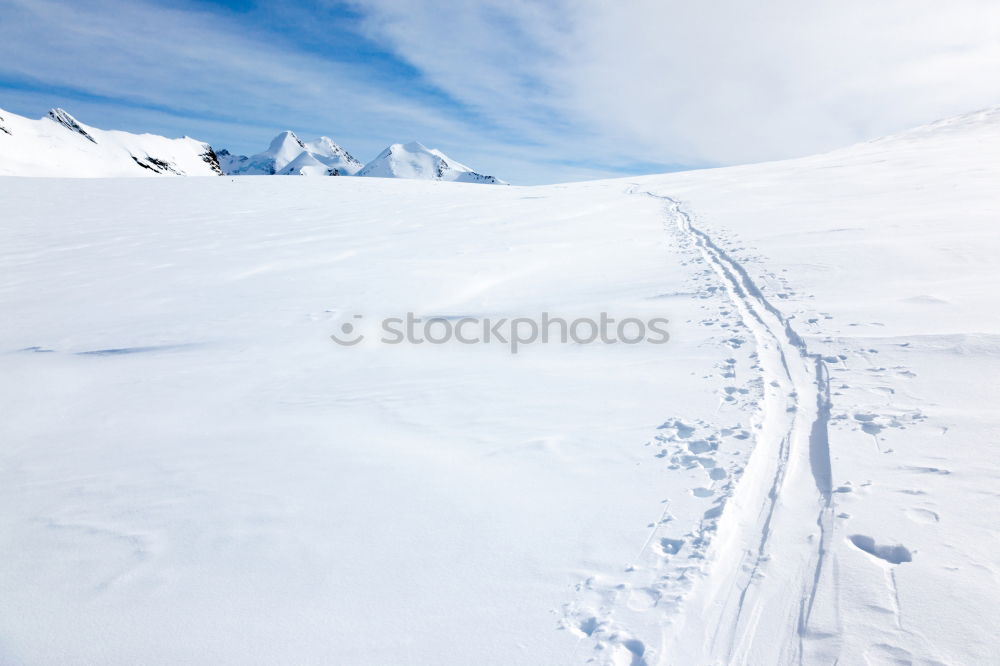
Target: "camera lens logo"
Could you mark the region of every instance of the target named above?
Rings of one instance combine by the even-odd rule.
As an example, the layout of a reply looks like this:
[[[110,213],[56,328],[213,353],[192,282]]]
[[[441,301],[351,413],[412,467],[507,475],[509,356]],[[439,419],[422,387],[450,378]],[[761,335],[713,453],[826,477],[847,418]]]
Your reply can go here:
[[[329,337],[340,346],[353,346],[359,343],[364,339],[364,335],[359,333],[355,333],[355,325],[350,322],[346,322],[341,325],[340,330],[343,337],[338,336],[335,332]],[[355,315],[352,316],[355,319],[361,319],[362,315]]]

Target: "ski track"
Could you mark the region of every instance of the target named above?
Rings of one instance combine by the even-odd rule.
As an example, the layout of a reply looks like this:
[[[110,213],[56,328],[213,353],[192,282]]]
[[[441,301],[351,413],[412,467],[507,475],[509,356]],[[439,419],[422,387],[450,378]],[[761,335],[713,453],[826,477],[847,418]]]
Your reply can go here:
[[[611,648],[611,664],[626,656],[634,664],[748,664],[835,663],[839,655],[840,624],[835,584],[836,564],[829,552],[835,521],[828,428],[831,406],[828,369],[821,355],[812,353],[789,319],[769,301],[746,269],[692,222],[692,217],[675,198],[649,191],[639,192],[633,185],[626,193],[648,195],[666,203],[668,223],[686,240],[693,244],[716,277],[756,342],[758,370],[763,381],[763,396],[754,418],[754,445],[746,466],[715,525],[702,525],[706,546],[706,569],[695,585],[681,586],[674,609],[682,618],[663,617],[659,650],[648,649],[614,613],[623,595],[604,589],[600,618],[591,615],[582,622],[593,624],[581,633],[596,639],[594,627],[608,627],[603,633],[611,638],[600,649]],[[646,551],[662,520],[653,529],[639,553]],[[685,569],[660,578],[687,579]],[[616,643],[625,643],[630,652],[615,653]],[[591,591],[593,577],[583,585]],[[577,628],[584,616],[577,611]]]
[[[741,530],[735,538],[741,547],[719,547],[706,586],[712,587],[712,578],[731,577],[717,587],[716,600],[722,602],[721,611],[715,616],[713,640],[702,645],[706,656],[727,663],[760,663],[763,657],[770,663],[803,662],[810,651],[809,640],[836,636],[836,617],[832,626],[814,627],[811,621],[821,584],[833,529],[832,475],[827,427],[830,414],[829,378],[822,356],[809,353],[806,343],[783,314],[769,302],[744,267],[693,224],[691,215],[672,197],[645,192],[668,203],[668,214],[682,234],[692,240],[719,278],[757,343],[766,388],[762,416],[748,470],[735,491],[728,517],[739,516],[720,525],[721,541],[732,543],[734,536],[724,530]],[[785,554],[772,547],[777,541],[784,545],[799,545],[799,562],[777,567]],[[760,622],[794,618],[794,624],[763,632]],[[759,479],[749,468],[768,468],[768,475]],[[747,509],[756,510],[756,520],[747,520]],[[770,476],[764,493],[760,483]],[[802,508],[812,520],[803,521]],[[800,588],[799,595],[787,593]]]

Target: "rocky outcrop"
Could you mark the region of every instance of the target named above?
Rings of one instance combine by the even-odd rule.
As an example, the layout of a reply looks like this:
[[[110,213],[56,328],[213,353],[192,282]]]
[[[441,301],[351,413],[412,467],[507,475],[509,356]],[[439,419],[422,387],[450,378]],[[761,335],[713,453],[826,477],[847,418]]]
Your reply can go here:
[[[96,144],[96,139],[83,129],[76,119],[63,109],[59,108],[53,108],[48,113],[48,117],[52,120],[72,131],[81,135],[90,141]]]

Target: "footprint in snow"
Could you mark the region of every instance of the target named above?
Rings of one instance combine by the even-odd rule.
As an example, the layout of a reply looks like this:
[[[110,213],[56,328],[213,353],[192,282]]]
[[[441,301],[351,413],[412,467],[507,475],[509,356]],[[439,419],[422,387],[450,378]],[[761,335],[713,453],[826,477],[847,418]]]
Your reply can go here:
[[[917,508],[911,508],[906,511],[907,517],[914,522],[922,524],[932,524],[940,521],[939,515],[935,512],[927,509]]]
[[[912,552],[903,545],[881,545],[876,543],[873,537],[857,534],[849,537],[854,546],[868,554],[891,564],[899,564],[912,561]]]
[[[680,539],[660,538],[660,547],[664,554],[673,555],[678,553],[684,545],[685,541]]]

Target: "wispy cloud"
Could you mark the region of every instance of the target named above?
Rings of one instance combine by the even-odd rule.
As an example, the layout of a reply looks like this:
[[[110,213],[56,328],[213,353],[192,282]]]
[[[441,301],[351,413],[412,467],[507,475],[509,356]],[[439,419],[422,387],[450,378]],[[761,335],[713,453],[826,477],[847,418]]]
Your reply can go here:
[[[561,145],[567,157],[595,156],[612,166],[632,159],[663,163],[733,163],[799,155],[869,138],[948,115],[1000,103],[1000,5],[989,1],[863,0],[805,3],[795,0],[693,2],[565,0],[543,3],[512,0],[440,5],[400,0],[366,0],[368,34],[389,44],[448,94],[494,118],[518,118],[545,127],[547,118],[556,128],[547,140],[558,145],[558,131],[570,131]]]

